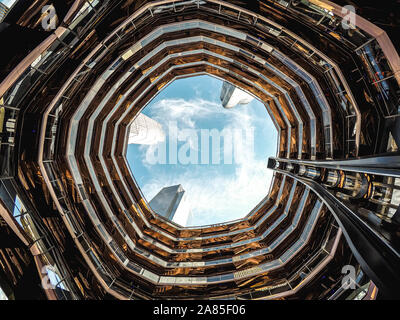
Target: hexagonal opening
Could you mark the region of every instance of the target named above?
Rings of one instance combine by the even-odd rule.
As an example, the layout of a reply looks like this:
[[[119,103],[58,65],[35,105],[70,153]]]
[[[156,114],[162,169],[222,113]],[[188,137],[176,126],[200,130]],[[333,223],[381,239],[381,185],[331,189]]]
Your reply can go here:
[[[131,124],[126,157],[137,184],[153,211],[184,227],[199,226],[221,223],[242,218],[249,214],[253,208],[267,197],[273,173],[267,169],[267,158],[277,154],[277,130],[264,104],[240,89],[213,76],[201,75],[173,81],[154,97]]]

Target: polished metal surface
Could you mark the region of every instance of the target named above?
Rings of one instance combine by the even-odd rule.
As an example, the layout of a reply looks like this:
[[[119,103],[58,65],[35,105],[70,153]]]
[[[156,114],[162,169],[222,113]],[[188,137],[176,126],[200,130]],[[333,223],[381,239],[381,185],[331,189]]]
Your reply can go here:
[[[4,22],[28,29],[32,36],[29,50],[13,47],[15,58],[5,62],[0,81],[0,129],[1,136],[0,235],[12,233],[14,241],[0,250],[0,284],[10,298],[21,298],[20,285],[32,286],[49,276],[49,265],[58,282],[42,290],[46,299],[216,299],[326,299],[344,295],[339,286],[342,266],[351,263],[358,268],[362,286],[366,280],[386,298],[396,298],[399,245],[399,136],[397,128],[399,116],[399,57],[387,34],[365,18],[356,15],[355,24],[349,28],[339,6],[326,0],[294,1],[272,0],[252,1],[189,0],[185,1],[78,1],[66,1],[67,10],[56,7],[59,22],[54,30],[41,30],[41,0],[30,7],[19,4],[18,10],[11,10]],[[265,198],[244,218],[215,225],[184,228],[154,212],[145,199],[126,160],[126,147],[131,123],[155,95],[175,80],[205,74],[229,82],[262,101],[278,130],[277,155],[265,161],[274,174],[270,189],[265,191]],[[33,273],[38,277],[30,283],[22,279]]]

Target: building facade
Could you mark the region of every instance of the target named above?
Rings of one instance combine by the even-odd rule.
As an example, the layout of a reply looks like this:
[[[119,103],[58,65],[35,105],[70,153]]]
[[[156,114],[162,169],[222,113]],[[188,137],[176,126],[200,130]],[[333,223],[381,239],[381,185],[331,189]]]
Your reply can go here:
[[[241,105],[245,105],[250,103],[254,98],[250,95],[242,90],[226,81],[224,81],[221,90],[220,99],[223,107],[229,109],[234,107],[240,104]]]
[[[155,197],[149,202],[150,207],[157,213],[162,216],[184,227],[187,226],[188,221],[190,214],[190,208],[186,198],[185,191],[181,185],[174,185],[176,186],[165,187],[159,191]]]

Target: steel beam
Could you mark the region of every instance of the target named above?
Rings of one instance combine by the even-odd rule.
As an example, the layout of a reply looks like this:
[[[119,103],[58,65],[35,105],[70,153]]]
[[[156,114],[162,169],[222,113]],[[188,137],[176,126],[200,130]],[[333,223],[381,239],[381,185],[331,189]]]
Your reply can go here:
[[[270,159],[280,162],[288,162],[303,165],[333,169],[346,171],[357,172],[379,175],[396,177],[400,178],[400,155],[392,155],[388,156],[370,157],[351,159],[353,160],[323,160],[319,161],[290,159],[280,158],[271,157]]]
[[[386,299],[400,299],[400,255],[385,238],[378,234],[364,221],[354,212],[321,185],[313,180],[298,176],[280,169],[276,169],[277,172],[288,176],[302,183],[311,189],[323,202],[330,210],[341,228],[349,246],[353,254],[363,270],[376,285],[379,289],[382,297]]]

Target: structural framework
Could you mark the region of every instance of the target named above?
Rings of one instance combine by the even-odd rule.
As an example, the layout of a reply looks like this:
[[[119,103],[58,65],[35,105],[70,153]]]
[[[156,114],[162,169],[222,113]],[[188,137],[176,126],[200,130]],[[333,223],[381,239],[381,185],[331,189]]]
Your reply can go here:
[[[367,299],[400,297],[399,195],[400,185],[400,134],[399,99],[400,61],[396,49],[399,39],[398,4],[384,6],[374,1],[280,0],[228,1],[214,0],[158,1],[76,0],[54,1],[54,9],[43,15],[42,10],[47,1],[18,1],[6,16],[0,30],[3,55],[0,72],[0,182],[0,286],[7,298],[80,299],[215,299],[336,299],[346,297],[351,293],[341,285],[343,266],[355,268],[355,296]],[[249,92],[264,103],[279,132],[277,156],[266,160],[275,175],[265,198],[245,218],[217,225],[183,228],[152,211],[136,183],[125,158],[130,125],[137,115],[156,94],[175,79],[205,74],[211,75]],[[45,21],[57,21],[55,28],[44,30]],[[366,288],[364,295],[356,290]]]

